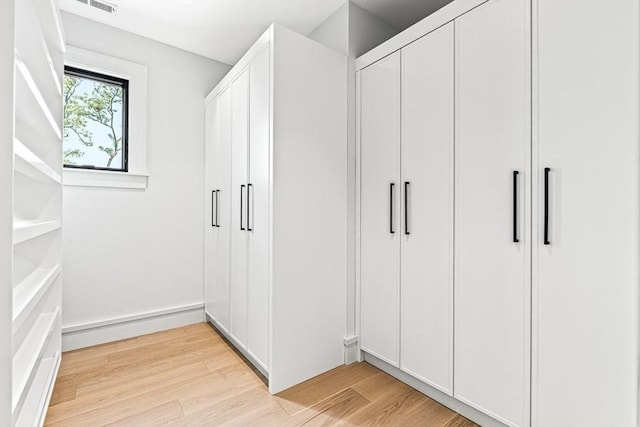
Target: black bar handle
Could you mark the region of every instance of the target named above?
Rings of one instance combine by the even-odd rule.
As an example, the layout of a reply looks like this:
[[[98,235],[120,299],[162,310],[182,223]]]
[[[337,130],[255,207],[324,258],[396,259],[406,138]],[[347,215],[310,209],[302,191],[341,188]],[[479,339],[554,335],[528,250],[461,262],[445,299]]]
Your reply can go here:
[[[253,185],[249,183],[247,186],[247,230],[249,231],[253,231],[253,228],[250,227],[250,216],[251,218],[250,202],[251,198],[250,191]]]
[[[548,168],[544,168],[544,245],[550,245],[551,243],[549,239],[549,174],[552,169]]]
[[[390,209],[389,213],[390,225],[389,223],[390,229],[390,233],[394,235],[395,231],[393,227],[393,203],[394,183],[390,183],[390,194],[389,205]]]
[[[513,243],[519,243],[518,234],[518,208],[517,210],[518,204],[518,179],[519,171],[514,170],[513,173]]]
[[[216,203],[215,207],[216,207],[215,211],[216,227],[220,228],[219,219],[219,196],[220,190],[216,190]]]
[[[215,200],[215,208],[213,204],[214,194],[216,194],[216,190],[211,190],[211,226],[214,227],[216,226],[216,221],[213,217],[215,211],[216,218],[217,220],[218,212],[218,198],[216,195]]]
[[[245,231],[245,229],[243,225],[243,206],[244,204],[243,197],[245,185],[241,185],[240,194],[240,229],[241,231]]]
[[[408,235],[410,234],[409,230],[408,219],[408,193],[410,182],[404,182],[404,213],[405,231],[404,235]]]

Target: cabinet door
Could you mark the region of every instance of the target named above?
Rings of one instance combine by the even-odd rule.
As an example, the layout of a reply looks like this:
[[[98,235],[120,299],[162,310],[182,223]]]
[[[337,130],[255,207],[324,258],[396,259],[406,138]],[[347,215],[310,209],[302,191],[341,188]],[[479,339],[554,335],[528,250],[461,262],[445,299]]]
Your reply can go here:
[[[249,71],[247,68],[231,85],[231,110],[232,114],[231,123],[231,196],[230,264],[230,333],[242,347],[246,347],[247,319],[246,299],[247,273],[247,221],[248,147],[248,127]]]
[[[216,182],[215,186],[219,191],[217,203],[219,227],[216,227],[217,240],[216,245],[215,279],[216,319],[221,327],[229,332],[230,320],[229,314],[230,296],[230,279],[229,275],[230,257],[231,201],[231,90],[228,88],[219,95],[217,102],[217,122],[216,127],[217,133],[216,156],[214,162]]]
[[[527,1],[493,0],[456,19],[456,129],[455,318],[454,393],[457,398],[509,425],[519,426],[528,425],[529,404],[530,314],[530,251],[528,219],[530,143],[530,5]]]
[[[250,66],[250,99],[249,104],[250,118],[249,191],[248,196],[249,204],[249,264],[247,290],[247,309],[248,313],[247,334],[247,346],[249,351],[266,371],[268,367],[269,333],[269,246],[270,154],[270,62],[269,49],[265,49]]]
[[[217,307],[215,287],[217,252],[217,234],[216,221],[217,209],[216,205],[219,194],[216,193],[217,175],[218,170],[216,165],[219,124],[217,114],[217,108],[218,98],[210,101],[205,107],[205,152],[204,219],[204,294],[205,310],[212,318],[217,319]]]
[[[638,1],[610,0],[606,1],[537,1],[536,94],[536,138],[538,158],[534,159],[537,193],[533,289],[533,356],[532,421],[535,426],[637,426],[638,300],[638,145],[639,89],[638,80],[640,11]],[[548,177],[548,245],[544,244],[545,168],[549,168]]]
[[[361,329],[362,349],[397,367],[399,362],[399,320],[400,238],[401,234],[399,212],[400,192],[400,54],[399,51],[361,71],[361,134],[360,138],[361,174],[361,245],[360,249],[361,263]]]
[[[453,354],[453,149],[454,40],[453,23],[449,23],[402,50],[402,182],[401,223],[401,369],[448,394],[452,392]]]

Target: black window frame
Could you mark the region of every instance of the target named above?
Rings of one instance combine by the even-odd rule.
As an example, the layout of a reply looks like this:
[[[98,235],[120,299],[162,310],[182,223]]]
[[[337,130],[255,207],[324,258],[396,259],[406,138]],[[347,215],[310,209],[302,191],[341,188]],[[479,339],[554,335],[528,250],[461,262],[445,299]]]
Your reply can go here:
[[[92,71],[76,67],[64,65],[64,75],[70,75],[76,77],[88,79],[108,84],[121,86],[123,90],[122,101],[123,114],[122,135],[122,148],[123,168],[101,167],[93,165],[74,165],[63,163],[63,167],[74,169],[96,170],[128,173],[129,169],[129,103],[129,80]]]

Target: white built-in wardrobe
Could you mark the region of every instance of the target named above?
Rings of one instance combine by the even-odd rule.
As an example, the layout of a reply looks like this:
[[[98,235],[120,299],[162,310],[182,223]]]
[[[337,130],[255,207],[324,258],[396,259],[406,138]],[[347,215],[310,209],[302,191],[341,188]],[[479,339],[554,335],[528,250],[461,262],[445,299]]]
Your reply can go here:
[[[17,1],[0,1],[0,381],[0,426],[39,426],[43,423],[60,361],[61,343],[61,232],[62,194],[61,182],[62,162],[62,85],[64,41],[59,13],[55,2],[48,0],[21,0]]]
[[[358,273],[361,348],[366,359],[482,424],[553,427],[638,426],[638,242],[640,83],[640,2],[633,0],[457,0],[357,60],[359,95],[359,156],[358,160],[359,228]]]
[[[270,392],[275,393],[342,364],[346,309],[345,297],[346,287],[346,57],[278,25],[272,25],[206,98],[205,197],[205,306],[208,319],[268,377]]]

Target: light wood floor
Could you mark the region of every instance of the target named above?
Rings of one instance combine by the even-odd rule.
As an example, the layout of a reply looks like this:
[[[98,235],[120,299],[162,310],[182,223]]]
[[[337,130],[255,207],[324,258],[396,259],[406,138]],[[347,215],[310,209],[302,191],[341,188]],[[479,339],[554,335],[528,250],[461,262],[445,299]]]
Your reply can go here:
[[[237,426],[366,425],[468,427],[476,425],[365,362],[340,367],[275,396],[269,394],[263,377],[254,371],[225,341],[213,328],[203,323],[85,349],[64,353],[45,425],[50,426],[92,426],[114,425],[129,426],[204,426],[233,425]]]

